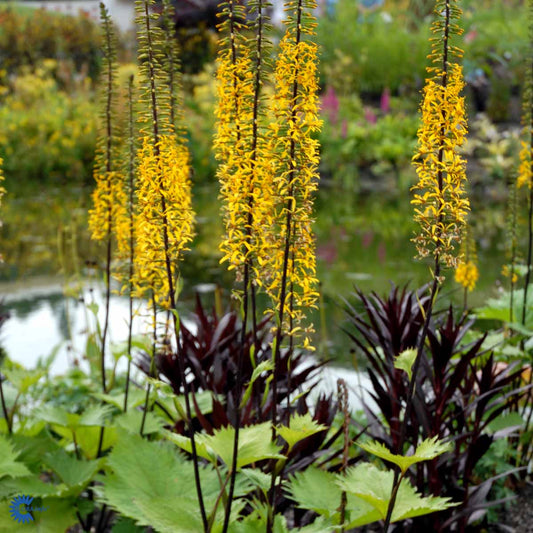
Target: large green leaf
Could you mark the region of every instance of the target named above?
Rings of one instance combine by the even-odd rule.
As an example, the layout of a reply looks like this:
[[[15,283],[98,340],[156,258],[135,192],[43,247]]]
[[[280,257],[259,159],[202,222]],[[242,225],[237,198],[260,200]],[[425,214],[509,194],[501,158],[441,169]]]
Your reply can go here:
[[[130,410],[126,413],[123,413],[115,417],[114,421],[117,426],[130,432],[131,433],[139,433],[142,421],[143,412],[136,410]],[[152,412],[147,412],[143,430],[143,434],[146,435],[159,432],[167,422]]]
[[[68,487],[63,484],[55,485],[43,482],[37,475],[33,475],[17,478],[4,480],[0,486],[0,499],[2,499],[23,494],[28,494],[34,497],[38,497],[61,496],[68,491]]]
[[[10,362],[10,368],[4,368],[3,371],[7,379],[17,390],[20,394],[24,394],[46,374],[45,370],[41,369],[33,369],[35,370],[26,369],[17,364]]]
[[[45,432],[35,436],[30,436],[18,434],[11,435],[11,437],[15,450],[19,453],[18,460],[25,463],[28,468],[33,471],[39,471],[43,458],[47,453],[52,453],[60,449],[58,442]]]
[[[87,461],[79,460],[69,455],[63,450],[59,450],[54,453],[49,454],[45,457],[44,461],[61,479],[64,483],[70,487],[77,487],[84,488],[90,482],[101,467],[102,460]]]
[[[151,497],[135,498],[134,502],[147,519],[149,524],[151,524],[161,533],[197,533],[203,531],[203,527],[197,502],[189,500],[179,501]]]
[[[345,476],[339,478],[338,484],[341,489],[360,498],[372,506],[379,514],[379,519],[385,519],[394,481],[394,473],[390,471],[383,471],[368,463],[363,463],[348,470]],[[393,522],[426,514],[445,509],[456,504],[452,503],[447,498],[433,497],[421,497],[405,478],[401,482],[391,520]]]
[[[414,454],[410,456],[405,456],[394,454],[382,444],[376,441],[373,441],[358,445],[365,450],[372,454],[395,464],[404,472],[412,465],[420,462],[433,459],[439,455],[450,450],[451,445],[438,440],[436,437],[423,440],[417,447]]]
[[[332,473],[324,471],[314,467],[310,467],[304,471],[295,475],[288,485],[288,491],[299,507],[312,510],[338,524],[340,520],[340,514],[339,510],[341,502],[342,490],[338,482],[339,477]],[[347,501],[346,526],[352,528],[368,524],[381,519],[379,512],[370,504],[351,494],[347,494]]]
[[[194,524],[198,524],[199,511],[192,463],[176,453],[174,449],[165,443],[148,441],[128,432],[118,429],[118,442],[107,458],[107,465],[111,472],[106,478],[105,484],[101,490],[101,499],[118,512],[134,520],[138,525],[151,526],[158,531],[169,531],[170,526],[176,531],[182,526],[181,518],[187,521],[192,509],[195,510]],[[201,472],[203,492],[207,508],[212,508],[219,492],[219,483],[215,472],[202,467]],[[167,506],[172,507],[172,512],[166,513]],[[202,529],[201,524],[197,531]]]
[[[314,434],[327,429],[326,426],[320,424],[313,420],[310,414],[308,413],[302,415],[296,415],[290,419],[290,426],[280,426],[278,429],[278,433],[288,444],[290,450],[298,442]]]
[[[121,393],[113,394],[93,393],[92,396],[109,404],[123,411],[124,405],[125,393]],[[130,410],[143,404],[145,399],[145,391],[131,387],[128,394],[128,406]]]
[[[266,423],[258,424],[240,429],[239,438],[237,468],[241,468],[249,464],[266,459],[283,459],[286,457],[278,453],[280,448],[271,442],[271,425],[267,421]],[[212,435],[203,436],[203,441],[207,447],[211,449],[229,467],[231,466],[233,451],[233,445],[235,429],[231,427],[226,427],[217,431]]]
[[[64,443],[73,443],[75,438],[78,447],[87,459],[96,459],[100,439],[101,427],[81,427],[74,431],[66,427],[53,425],[52,428],[56,433],[64,438]],[[104,432],[104,436],[102,446],[102,451],[106,451],[113,446],[117,439],[116,428],[112,427],[107,427]]]
[[[271,442],[271,426],[269,422],[246,427],[240,429],[237,467],[238,469],[255,462],[266,459],[283,459],[286,457],[278,453],[280,448]],[[235,430],[231,427],[226,427],[216,431],[213,435],[197,435],[196,442],[198,455],[214,463],[219,457],[227,467],[231,468]],[[170,432],[166,432],[167,437],[180,447],[190,453],[191,449],[190,439]]]
[[[106,418],[112,413],[112,407],[107,405],[95,405],[88,408],[81,414],[70,413],[63,408],[46,405],[36,410],[35,417],[51,424],[75,430],[80,427],[100,426],[104,425]]]
[[[14,477],[30,475],[30,472],[25,465],[17,460],[20,452],[14,451],[12,444],[2,436],[0,436],[0,479],[6,476]]]

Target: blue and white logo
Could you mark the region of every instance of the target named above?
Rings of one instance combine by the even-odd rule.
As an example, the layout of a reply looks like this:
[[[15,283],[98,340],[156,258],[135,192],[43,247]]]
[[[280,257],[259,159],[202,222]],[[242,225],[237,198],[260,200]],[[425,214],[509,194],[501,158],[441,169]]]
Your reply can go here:
[[[23,495],[21,496],[16,496],[11,502],[9,506],[10,514],[13,519],[19,523],[25,524],[30,522],[34,520],[29,508],[33,500],[33,497]]]

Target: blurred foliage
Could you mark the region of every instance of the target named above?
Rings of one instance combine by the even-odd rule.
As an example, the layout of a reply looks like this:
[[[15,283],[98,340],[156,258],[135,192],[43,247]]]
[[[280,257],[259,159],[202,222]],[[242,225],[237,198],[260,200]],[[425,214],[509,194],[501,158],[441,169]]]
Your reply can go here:
[[[349,190],[361,192],[368,187],[371,192],[389,190],[394,194],[409,187],[414,175],[410,163],[416,142],[418,118],[416,113],[406,113],[402,110],[375,109],[364,107],[357,96],[338,98],[338,110],[333,114],[324,98],[322,103],[324,123],[320,136],[322,151],[321,171],[325,179],[330,178],[337,184]],[[412,177],[404,183],[404,172]],[[370,178],[370,183],[362,183],[362,177]]]
[[[60,89],[54,75],[58,65],[54,60],[45,60],[32,72],[29,67],[22,68],[18,76],[9,78],[4,75],[0,86],[2,106],[0,108],[0,155],[4,160],[4,170],[8,181],[33,180],[58,183],[73,182],[80,184],[89,181],[92,171],[98,119],[96,109],[88,83],[81,83],[75,92],[68,94]]]
[[[342,95],[362,92],[377,96],[387,87],[395,94],[412,95],[416,98],[425,77],[426,47],[431,17],[426,15],[432,11],[433,2],[422,0],[389,1],[381,8],[368,12],[362,10],[354,0],[339,0],[334,15],[322,19],[318,29],[318,40],[322,47],[322,69],[326,81]],[[465,76],[480,71],[488,80],[488,106],[495,120],[505,120],[509,118],[509,101],[515,89],[523,79],[528,43],[527,24],[523,23],[527,12],[521,3],[507,0],[494,0],[483,2],[465,2],[463,22],[465,32],[460,44],[464,51]],[[350,21],[354,30],[347,32],[342,21]]]
[[[23,9],[8,4],[0,9],[0,63],[10,74],[22,66],[36,67],[41,60],[53,58],[58,60],[70,59],[73,63],[76,72],[87,74],[92,79],[96,79],[100,65],[100,45],[101,39],[99,27],[85,15],[81,14],[77,17],[67,16],[45,10]]]
[[[415,32],[405,24],[405,20],[388,11],[380,10],[369,13],[361,12],[357,3],[351,0],[339,0],[334,17],[322,19],[318,27],[318,41],[322,48],[322,70],[329,83],[342,94],[346,94],[363,91],[379,95],[386,86],[395,92],[407,87],[417,87],[422,84],[425,74],[427,41],[429,34],[429,24],[423,24]],[[350,21],[353,29],[348,32],[341,21]]]

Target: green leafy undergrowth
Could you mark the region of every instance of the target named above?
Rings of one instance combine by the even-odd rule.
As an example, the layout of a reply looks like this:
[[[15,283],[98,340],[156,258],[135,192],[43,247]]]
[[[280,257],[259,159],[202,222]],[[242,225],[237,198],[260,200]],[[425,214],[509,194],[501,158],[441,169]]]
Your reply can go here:
[[[303,472],[296,474],[287,487],[287,491],[299,507],[313,510],[321,516],[329,519],[333,525],[340,525],[340,504],[343,491],[347,494],[346,517],[344,526],[349,528],[362,526],[385,519],[393,485],[394,475],[393,471],[384,471],[369,463],[363,463],[349,469],[345,475],[326,472],[315,468],[310,468]],[[441,510],[454,505],[449,499],[431,496],[422,498],[405,478],[400,486],[392,517],[393,522]]]

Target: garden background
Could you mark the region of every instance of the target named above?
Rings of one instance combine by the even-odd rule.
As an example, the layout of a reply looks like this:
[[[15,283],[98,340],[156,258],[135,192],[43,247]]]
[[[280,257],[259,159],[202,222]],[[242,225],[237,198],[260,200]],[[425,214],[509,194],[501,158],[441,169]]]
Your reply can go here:
[[[97,92],[103,71],[101,29],[91,10],[72,16],[10,2],[0,6],[0,153],[6,193],[2,200],[0,291],[4,303],[0,343],[9,359],[30,368],[52,354],[47,363],[56,375],[74,367],[90,368],[100,333],[96,322],[103,322],[105,248],[90,239],[88,216],[94,184],[93,171],[102,111]],[[315,136],[320,145],[320,183],[314,203],[319,304],[308,316],[315,325],[313,364],[331,359],[325,390],[334,394],[338,375],[350,377],[352,385],[369,382],[365,369],[372,362],[345,331],[354,325],[343,298],[353,301],[355,285],[364,293],[388,294],[392,283],[415,290],[432,279],[428,264],[415,258],[412,188],[418,180],[412,161],[416,148],[434,2],[422,0],[372,1],[339,0],[318,6],[319,88],[322,128]],[[505,329],[514,321],[509,309],[509,287],[517,285],[515,318],[521,313],[519,286],[525,277],[528,246],[528,202],[525,189],[515,189],[521,145],[524,90],[531,48],[525,1],[516,0],[463,1],[461,20],[468,140],[461,152],[466,159],[470,208],[468,238],[480,275],[472,291],[455,281],[450,269],[439,292],[439,309],[445,310],[449,303],[477,318],[476,331],[490,333],[483,341],[483,350],[494,349],[499,362],[528,363],[533,312],[528,300],[521,329]],[[197,216],[196,236],[180,265],[180,297],[178,305],[181,321],[192,328],[198,293],[205,309],[239,308],[231,298],[233,276],[220,261],[219,243],[224,233],[213,139],[217,98],[215,76],[219,40],[212,3],[199,1],[197,11],[189,12],[177,1],[176,36],[181,56],[185,135],[191,156],[193,205]],[[118,33],[117,83],[124,88],[131,74],[138,78],[136,33],[125,25]],[[128,297],[115,293],[111,298],[110,342],[120,347],[128,337]],[[86,391],[86,374],[65,374],[53,387],[69,401],[80,402]],[[483,467],[494,476],[519,463],[500,444]],[[284,31],[276,10],[271,40],[277,45]],[[492,499],[514,493],[516,486],[500,482]],[[122,113],[129,106],[124,91],[117,104]],[[125,370],[125,359],[113,362],[120,373]],[[470,332],[466,339],[475,342],[478,337]],[[137,334],[146,328],[139,322]]]

